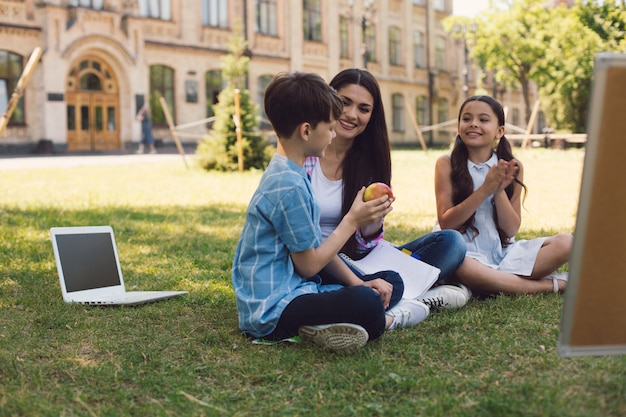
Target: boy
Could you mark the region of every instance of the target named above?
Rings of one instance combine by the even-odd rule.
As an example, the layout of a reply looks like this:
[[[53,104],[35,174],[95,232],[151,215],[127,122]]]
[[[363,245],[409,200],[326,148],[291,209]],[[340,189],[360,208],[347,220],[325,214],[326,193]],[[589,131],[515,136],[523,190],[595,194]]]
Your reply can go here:
[[[336,254],[357,228],[391,212],[391,203],[387,196],[366,203],[362,201],[363,188],[358,194],[350,210],[333,233],[323,243],[319,223],[320,209],[303,166],[306,156],[321,156],[335,135],[334,127],[343,110],[342,101],[320,76],[310,73],[295,72],[278,74],[265,91],[265,111],[279,139],[277,151],[264,173],[247,209],[246,220],[234,258],[232,278],[237,304],[240,328],[250,336],[270,340],[280,340],[297,335],[330,350],[350,352],[377,338],[395,322],[398,328],[409,324],[411,313],[405,309],[394,315],[385,315],[393,287],[382,278],[364,277],[367,282],[357,277]],[[318,273],[323,270],[343,285],[323,284]],[[398,274],[388,271],[375,275],[380,276]]]

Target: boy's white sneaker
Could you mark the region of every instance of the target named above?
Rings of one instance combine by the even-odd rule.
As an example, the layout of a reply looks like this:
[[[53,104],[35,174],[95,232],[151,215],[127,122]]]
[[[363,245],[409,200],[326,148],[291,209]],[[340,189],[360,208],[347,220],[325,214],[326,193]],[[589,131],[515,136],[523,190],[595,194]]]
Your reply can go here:
[[[413,326],[427,318],[430,311],[428,306],[421,301],[409,299],[401,299],[400,302],[386,312],[386,314],[391,315],[394,319],[389,329],[390,330]]]
[[[465,306],[471,297],[471,291],[465,286],[461,284],[445,284],[430,289],[416,299],[428,305],[432,309],[450,309],[459,308]]]
[[[370,337],[366,330],[362,326],[350,323],[332,323],[334,324],[302,326],[299,329],[299,334],[302,340],[312,342],[323,348],[336,352],[351,353],[364,346]]]

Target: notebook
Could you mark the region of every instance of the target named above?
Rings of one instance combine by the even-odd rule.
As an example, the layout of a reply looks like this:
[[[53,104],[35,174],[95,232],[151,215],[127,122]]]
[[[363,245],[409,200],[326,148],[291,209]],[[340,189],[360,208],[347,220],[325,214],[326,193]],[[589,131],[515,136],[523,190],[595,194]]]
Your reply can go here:
[[[397,272],[402,278],[404,285],[404,291],[403,298],[409,298],[413,299],[418,297],[431,288],[439,276],[440,270],[400,250],[388,242],[383,240],[363,258],[359,260],[354,260],[342,253],[338,254],[347,264],[362,274],[367,275],[386,270],[391,270]]]
[[[93,305],[136,305],[176,297],[187,293],[187,291],[126,291],[121,270],[113,231],[110,226],[87,226],[83,227],[52,227],[50,231],[55,259],[64,301]]]

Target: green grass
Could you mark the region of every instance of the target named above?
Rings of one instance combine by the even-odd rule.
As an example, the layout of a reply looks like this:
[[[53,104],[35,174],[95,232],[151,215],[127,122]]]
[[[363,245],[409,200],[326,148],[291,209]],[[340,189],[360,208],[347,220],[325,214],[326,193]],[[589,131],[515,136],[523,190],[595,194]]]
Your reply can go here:
[[[307,344],[272,346],[254,346],[237,331],[237,318],[229,271],[247,203],[261,176],[260,172],[226,174],[187,170],[180,161],[154,164],[60,168],[0,172],[0,416],[449,416],[626,416],[626,356],[561,359],[556,352],[562,302],[560,295],[501,297],[472,301],[464,309],[434,313],[417,327],[388,333],[352,356],[329,354]],[[97,308],[63,303],[48,233],[50,226],[91,225],[108,224],[114,227],[127,288],[189,290],[186,297],[132,308]],[[521,235],[527,237],[573,231],[584,151],[530,150],[516,154],[524,162],[528,189]],[[428,232],[434,223],[433,166],[441,151],[398,150],[393,152],[395,209],[387,218],[388,239],[400,243]]]

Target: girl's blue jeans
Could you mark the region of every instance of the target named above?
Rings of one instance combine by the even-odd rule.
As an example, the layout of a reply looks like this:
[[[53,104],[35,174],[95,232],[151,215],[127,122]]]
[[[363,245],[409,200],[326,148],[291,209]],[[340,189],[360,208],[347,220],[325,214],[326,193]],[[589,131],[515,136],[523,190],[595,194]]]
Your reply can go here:
[[[398,247],[401,249],[406,249],[421,260],[440,269],[440,274],[438,279],[438,283],[443,283],[445,279],[454,273],[464,260],[466,253],[466,244],[461,234],[455,230],[443,230],[434,232]]]

